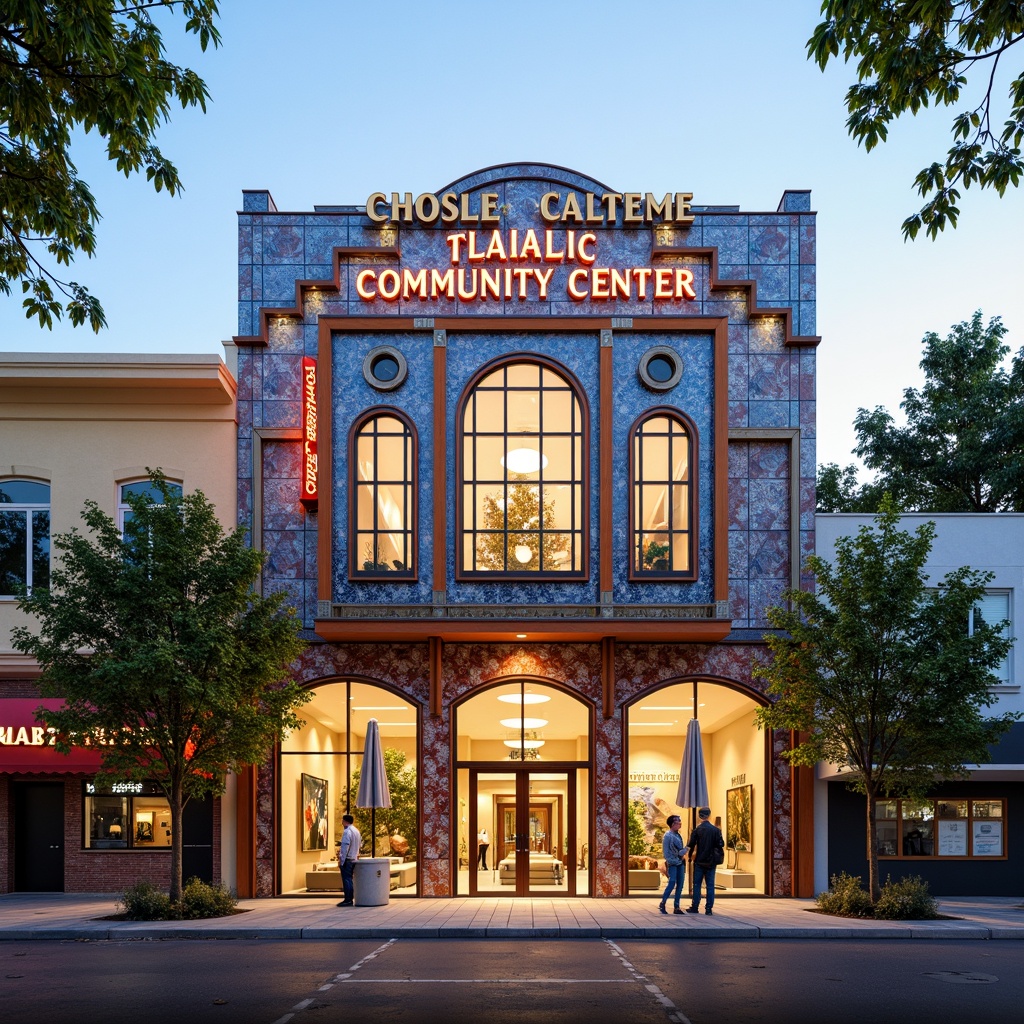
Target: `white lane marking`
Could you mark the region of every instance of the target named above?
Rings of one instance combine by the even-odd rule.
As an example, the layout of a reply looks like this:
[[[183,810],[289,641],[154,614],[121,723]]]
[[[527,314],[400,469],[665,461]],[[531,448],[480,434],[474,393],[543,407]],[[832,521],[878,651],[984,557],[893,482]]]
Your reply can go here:
[[[675,1024],[692,1024],[682,1011],[678,1009],[670,998],[665,995],[656,984],[650,982],[644,974],[635,968],[627,958],[623,949],[610,939],[605,940],[614,957],[618,959],[626,970],[638,981],[644,983],[644,988],[653,995],[662,1006],[668,1011],[667,1018]]]
[[[354,984],[360,983],[371,984],[506,984],[585,984],[589,985],[606,983],[613,984],[634,984],[634,979],[599,979],[510,977],[508,978],[469,978],[465,979],[411,978],[349,978],[345,983]]]
[[[322,985],[318,986],[317,991],[322,992],[329,991],[336,983],[347,981],[352,978],[352,973],[360,969],[363,965],[372,960],[390,948],[397,940],[393,938],[362,958],[346,972],[340,973]],[[290,1012],[277,1019],[273,1024],[287,1024],[294,1017],[296,1012],[301,1012],[314,1004],[316,998],[308,998],[295,1005]]]

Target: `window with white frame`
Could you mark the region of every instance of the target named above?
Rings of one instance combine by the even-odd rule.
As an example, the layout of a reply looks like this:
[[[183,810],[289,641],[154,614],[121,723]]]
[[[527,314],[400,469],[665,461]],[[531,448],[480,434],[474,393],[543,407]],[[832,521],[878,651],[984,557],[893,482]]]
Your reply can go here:
[[[30,590],[34,587],[48,588],[50,575],[50,484],[42,482],[24,479],[0,479],[0,597],[15,597],[25,588]]]
[[[131,520],[132,511],[128,501],[129,497],[144,495],[154,504],[159,505],[163,503],[163,496],[159,488],[149,479],[120,484],[118,495],[118,501],[117,518],[119,531],[123,534],[126,524]],[[180,497],[182,493],[182,484],[167,480],[166,485],[169,494]]]
[[[1010,591],[987,591],[975,606],[970,617],[968,633],[972,636],[978,624],[996,625],[1003,623],[1002,635],[1006,638],[1012,637],[1010,629]],[[993,670],[993,674],[997,677],[1000,684],[1006,685],[1010,684],[1010,662],[1008,654]]]

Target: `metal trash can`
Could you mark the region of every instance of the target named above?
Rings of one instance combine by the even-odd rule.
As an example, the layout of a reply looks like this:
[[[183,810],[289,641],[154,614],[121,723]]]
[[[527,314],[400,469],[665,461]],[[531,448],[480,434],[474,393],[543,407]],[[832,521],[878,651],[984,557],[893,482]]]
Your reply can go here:
[[[361,858],[356,861],[354,874],[355,904],[359,906],[382,906],[388,904],[390,892],[390,872],[391,862],[389,858]]]

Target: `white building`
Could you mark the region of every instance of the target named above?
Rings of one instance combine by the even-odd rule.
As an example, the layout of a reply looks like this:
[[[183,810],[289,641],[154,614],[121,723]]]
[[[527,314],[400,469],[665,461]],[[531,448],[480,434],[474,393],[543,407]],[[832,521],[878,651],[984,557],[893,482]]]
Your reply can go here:
[[[973,767],[969,780],[937,783],[926,801],[879,800],[877,808],[880,877],[922,876],[936,895],[1013,895],[1019,893],[1024,841],[1024,722],[1019,722],[998,742],[990,763]],[[979,611],[987,621],[1009,620],[1010,636],[1019,639],[1024,630],[1024,514],[915,514],[902,517],[901,526],[909,532],[930,521],[936,523],[936,534],[927,569],[935,581],[963,565],[994,575]],[[819,764],[815,785],[815,891],[827,889],[830,877],[842,871],[867,878],[864,796],[850,792],[835,767]],[[998,699],[989,709],[990,713],[1024,712],[1021,684],[1024,674],[1024,645],[1017,643],[997,673],[1001,681],[993,688]],[[872,524],[874,516],[858,514],[820,514],[816,516],[816,554],[832,562],[838,537],[854,535],[863,526]]]

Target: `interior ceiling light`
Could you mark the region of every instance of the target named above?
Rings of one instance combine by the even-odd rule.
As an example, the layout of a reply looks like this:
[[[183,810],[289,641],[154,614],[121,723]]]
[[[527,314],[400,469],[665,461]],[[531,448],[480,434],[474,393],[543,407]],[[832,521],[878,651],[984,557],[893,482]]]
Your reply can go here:
[[[521,695],[518,693],[498,695],[497,699],[502,702],[513,704],[535,704],[544,703],[550,700],[550,696],[526,692],[527,693]]]
[[[523,447],[510,450],[500,461],[503,467],[513,473],[526,474],[537,472],[542,467],[546,468],[548,464],[547,456],[542,456],[536,449]]]
[[[515,556],[518,561],[523,564],[529,563],[533,557],[533,551],[526,545],[517,545],[515,548]]]
[[[514,749],[521,747],[525,749],[537,749],[541,747],[545,744],[545,740],[532,740],[528,739],[523,741],[515,740],[504,740],[504,745]]]
[[[542,728],[548,724],[548,720],[536,718],[512,718],[499,721],[501,725],[507,728],[518,729],[533,729]]]

